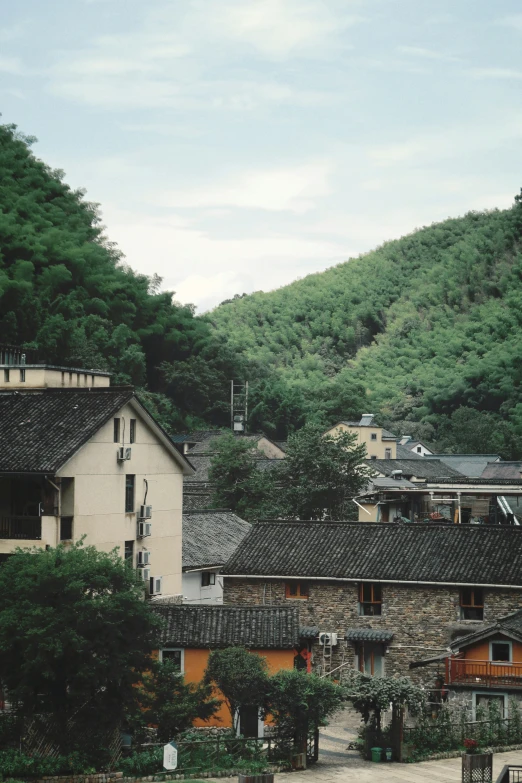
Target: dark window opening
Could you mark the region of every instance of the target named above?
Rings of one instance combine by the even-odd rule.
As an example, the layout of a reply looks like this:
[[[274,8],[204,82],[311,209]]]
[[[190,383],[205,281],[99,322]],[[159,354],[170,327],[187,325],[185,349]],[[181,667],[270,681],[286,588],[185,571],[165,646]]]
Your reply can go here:
[[[26,373],[25,369],[21,369],[20,372],[20,382],[25,382],[26,380]]]
[[[201,572],[201,586],[206,587],[215,585],[215,579],[216,575],[215,572]]]
[[[73,516],[67,517],[61,517],[60,522],[60,540],[72,540],[73,536],[72,529],[73,531]]]
[[[119,444],[120,440],[120,418],[114,418],[114,442]]]
[[[392,452],[391,448],[386,448],[385,451],[385,459],[391,459],[392,457]]]
[[[132,567],[134,566],[134,539],[129,541],[125,541],[124,546],[124,557],[125,563]]]
[[[130,513],[134,512],[135,508],[135,475],[126,475],[125,480],[125,513]]]
[[[182,669],[181,664],[181,655],[182,651],[179,649],[163,649],[161,652],[161,656],[162,662],[167,661],[173,661],[174,665],[175,671],[181,672]]]
[[[377,434],[375,433],[371,433],[371,439],[372,441],[376,441],[377,439]]]
[[[129,439],[131,444],[136,442],[136,419],[130,419],[130,435]]]
[[[309,598],[309,588],[308,583],[304,582],[297,581],[293,582],[285,584],[285,592],[286,598],[307,599]]]
[[[4,369],[4,382],[10,382],[10,373],[9,369]]]
[[[378,616],[382,614],[382,589],[380,584],[376,583],[361,583],[359,587],[359,592],[360,614],[364,616]]]
[[[484,597],[482,588],[462,588],[460,595],[461,619],[466,620],[483,620],[484,616]]]
[[[491,660],[497,662],[511,662],[511,645],[507,642],[491,642]]]

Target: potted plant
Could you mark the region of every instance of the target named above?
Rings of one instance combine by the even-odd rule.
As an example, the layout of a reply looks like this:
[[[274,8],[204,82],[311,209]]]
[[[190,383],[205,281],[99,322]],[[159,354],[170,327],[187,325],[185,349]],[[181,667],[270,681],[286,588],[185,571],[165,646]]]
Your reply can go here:
[[[466,738],[463,743],[465,748],[465,752],[462,756],[462,783],[493,783],[493,779],[492,752],[488,751],[481,752],[477,741],[470,738]]]

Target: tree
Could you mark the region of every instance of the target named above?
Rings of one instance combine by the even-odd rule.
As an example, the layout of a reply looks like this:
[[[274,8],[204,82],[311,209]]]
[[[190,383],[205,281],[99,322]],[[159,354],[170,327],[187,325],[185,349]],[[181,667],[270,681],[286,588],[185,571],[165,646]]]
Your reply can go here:
[[[277,474],[277,479],[282,493],[281,502],[286,517],[308,519],[348,519],[353,513],[354,507],[352,500],[362,489],[366,485],[370,472],[364,463],[366,456],[365,445],[355,446],[356,436],[345,432],[340,433],[336,436],[324,435],[323,428],[316,424],[306,424],[303,428],[289,437],[286,458]]]
[[[205,683],[214,685],[222,694],[231,714],[234,729],[237,729],[240,710],[245,707],[252,707],[263,708],[268,687],[267,663],[265,658],[257,654],[252,653],[241,647],[230,647],[220,650],[215,650],[210,653],[204,679]]]
[[[221,438],[216,439],[208,480],[214,485],[213,505],[217,508],[225,508],[234,511],[247,520],[252,522],[256,519],[277,516],[276,488],[271,472],[260,472],[257,466],[260,455],[259,451],[250,441],[226,432]]]
[[[327,717],[341,706],[344,696],[342,688],[330,680],[301,670],[280,670],[270,678],[267,699],[267,709],[273,717],[279,730],[284,735],[292,737],[297,747],[302,748],[305,744],[310,732],[321,726],[327,725]]]
[[[369,724],[376,732],[381,732],[381,722],[382,712],[388,710],[391,704],[395,708],[407,707],[412,715],[418,714],[424,706],[426,699],[425,691],[406,677],[376,677],[353,671],[351,675],[351,681],[344,686],[344,694],[346,699],[351,702],[355,710],[359,712],[365,724]]]
[[[80,745],[86,745],[84,735],[95,731],[106,736],[117,727],[134,702],[137,684],[149,667],[159,621],[153,614],[143,599],[143,587],[137,582],[134,572],[114,553],[104,553],[80,543],[67,550],[63,545],[47,550],[18,550],[0,567],[0,679],[10,698],[24,717],[31,718],[43,712],[52,717],[53,738],[62,753],[67,754]]]
[[[207,720],[217,711],[220,701],[212,697],[210,685],[203,683],[197,684],[185,682],[182,674],[177,671],[175,662],[168,660],[161,662],[153,660],[149,671],[145,673],[137,691],[137,710],[133,713],[130,725],[137,735],[147,726],[157,727],[157,737],[160,742],[168,742],[185,730],[191,727],[195,719]]]

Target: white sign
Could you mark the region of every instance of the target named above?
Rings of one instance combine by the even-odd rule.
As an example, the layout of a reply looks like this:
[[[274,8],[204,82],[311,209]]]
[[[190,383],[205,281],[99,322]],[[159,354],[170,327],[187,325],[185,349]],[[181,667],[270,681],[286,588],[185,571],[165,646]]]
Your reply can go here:
[[[172,741],[164,746],[163,763],[164,768],[168,770],[173,770],[177,768],[178,758],[178,749],[176,743]]]

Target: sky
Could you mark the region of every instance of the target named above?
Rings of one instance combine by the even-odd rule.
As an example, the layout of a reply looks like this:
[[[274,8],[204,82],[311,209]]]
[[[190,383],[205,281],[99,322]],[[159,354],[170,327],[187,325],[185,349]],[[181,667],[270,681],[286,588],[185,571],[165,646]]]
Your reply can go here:
[[[424,225],[469,211],[508,207],[522,184],[522,5],[516,0],[188,0],[0,0],[0,107],[3,122],[16,123],[22,132],[38,137],[33,152],[53,167],[63,169],[70,186],[86,188],[86,198],[100,203],[108,237],[117,243],[130,266],[148,275],[159,274],[177,301],[195,303],[201,313],[236,294],[275,288],[349,259]]]

